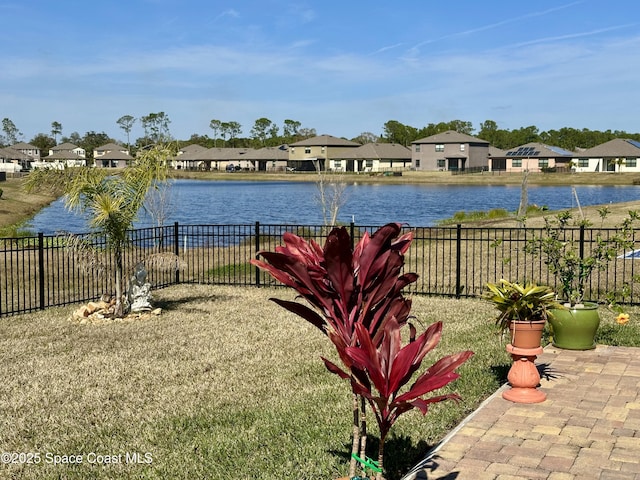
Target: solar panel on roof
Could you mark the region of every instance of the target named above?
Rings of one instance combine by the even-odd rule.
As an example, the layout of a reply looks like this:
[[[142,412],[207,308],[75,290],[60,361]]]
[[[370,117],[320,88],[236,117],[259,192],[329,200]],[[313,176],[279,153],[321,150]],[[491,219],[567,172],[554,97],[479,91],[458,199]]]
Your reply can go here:
[[[635,140],[626,140],[633,145],[638,148],[640,148],[640,142]]]
[[[563,156],[572,156],[572,152],[570,152],[559,147],[551,146],[546,147],[548,148],[555,153],[556,153]]]

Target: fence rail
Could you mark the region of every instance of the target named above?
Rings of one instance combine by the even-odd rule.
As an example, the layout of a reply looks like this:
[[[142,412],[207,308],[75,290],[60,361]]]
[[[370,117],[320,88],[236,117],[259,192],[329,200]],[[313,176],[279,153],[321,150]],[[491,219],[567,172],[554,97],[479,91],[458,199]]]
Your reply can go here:
[[[144,263],[153,288],[183,283],[248,286],[274,286],[278,284],[269,276],[249,263],[261,251],[272,251],[282,243],[282,234],[288,231],[323,244],[327,228],[317,225],[299,226],[255,223],[242,225],[175,225],[131,230],[124,260],[124,271],[132,273],[137,263]],[[406,288],[410,293],[458,297],[476,297],[484,292],[486,283],[505,278],[512,280],[527,280],[559,287],[541,258],[527,253],[525,247],[530,240],[544,235],[544,229],[526,228],[468,228],[459,226],[414,228],[414,241],[406,256],[405,270],[418,273],[418,281]],[[94,300],[105,294],[112,295],[115,290],[113,279],[113,260],[105,236],[93,234],[53,236],[40,234],[32,237],[0,238],[0,317],[58,306]],[[640,286],[635,285],[634,279],[638,272],[635,259],[616,258],[604,270],[595,272],[587,286],[585,298],[602,302],[612,292],[624,293],[619,303],[640,304]],[[592,229],[585,227],[565,230],[566,239],[578,242],[581,250],[587,254],[600,238],[608,238],[616,233],[616,229]],[[350,224],[348,228],[355,244],[365,232],[373,233],[378,227]]]

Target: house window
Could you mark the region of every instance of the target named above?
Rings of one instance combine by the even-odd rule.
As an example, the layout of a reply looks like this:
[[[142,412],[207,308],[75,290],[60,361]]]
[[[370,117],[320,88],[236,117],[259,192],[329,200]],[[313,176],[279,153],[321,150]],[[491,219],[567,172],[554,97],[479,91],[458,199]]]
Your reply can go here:
[[[436,144],[435,147],[435,151],[438,152],[444,152],[444,144]]]
[[[321,149],[321,153],[324,153],[325,151],[325,146],[322,146]]]
[[[366,168],[372,168],[373,166],[373,160],[371,159],[367,159],[366,162]]]
[[[512,162],[512,167],[517,168],[515,167],[519,168],[522,167],[522,159],[513,159]]]
[[[463,152],[465,151],[465,144],[460,144],[460,151]]]
[[[305,147],[305,154],[310,154],[311,152],[311,148],[309,147]]]
[[[415,152],[418,153],[422,150],[420,150],[420,145],[418,144],[416,145],[415,146]]]
[[[578,161],[578,167],[585,168],[589,167],[589,159],[587,158],[580,158]]]
[[[544,158],[542,158],[538,160],[538,167],[541,168],[546,168],[549,166],[549,162],[548,159]]]
[[[437,166],[440,170],[441,169],[445,168],[446,164],[446,160],[444,159],[438,159],[437,162]]]
[[[415,164],[416,169],[420,168],[420,159],[416,159]]]
[[[291,151],[290,149],[291,154],[294,154],[295,152],[295,147],[291,147]]]
[[[341,160],[335,160],[334,163],[334,167],[337,168],[341,168]]]
[[[636,167],[637,162],[637,158],[626,158],[625,162],[625,166],[628,167]]]

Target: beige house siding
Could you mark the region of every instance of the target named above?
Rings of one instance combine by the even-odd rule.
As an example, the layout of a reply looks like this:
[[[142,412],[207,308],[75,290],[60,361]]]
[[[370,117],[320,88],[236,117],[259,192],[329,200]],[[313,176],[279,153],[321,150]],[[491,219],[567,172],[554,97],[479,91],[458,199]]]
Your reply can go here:
[[[112,143],[108,143],[93,150],[94,162],[95,167],[100,168],[125,168],[133,159],[129,154],[128,150],[126,147]]]
[[[448,131],[412,142],[412,165],[415,170],[434,171],[455,171],[472,169],[486,169],[489,150],[489,142],[464,134],[453,131]]]
[[[306,170],[311,171],[317,168],[324,170],[330,169],[330,160],[341,156],[343,152],[350,149],[360,147],[359,143],[353,142],[328,135],[323,135],[293,143],[289,147],[289,151],[288,162],[289,166],[298,170]]]
[[[411,168],[411,150],[404,146],[399,144],[377,143],[370,143],[354,148],[344,149],[341,153],[330,159],[328,169],[332,171],[345,172],[377,172],[400,171]]]
[[[37,147],[27,143],[21,142],[9,147],[33,158],[33,160],[40,160],[40,149]]]

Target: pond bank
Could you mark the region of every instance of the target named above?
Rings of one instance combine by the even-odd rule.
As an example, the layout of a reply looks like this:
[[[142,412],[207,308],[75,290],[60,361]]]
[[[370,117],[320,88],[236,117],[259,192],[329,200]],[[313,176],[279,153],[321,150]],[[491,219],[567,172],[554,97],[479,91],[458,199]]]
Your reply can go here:
[[[329,179],[334,178],[347,183],[372,184],[427,184],[450,185],[521,185],[522,174],[493,174],[489,172],[461,175],[453,175],[449,172],[423,172],[407,171],[401,176],[372,176],[365,174],[341,174],[329,175]],[[21,179],[8,179],[0,184],[3,194],[0,200],[0,236],[12,236],[12,232],[57,198],[44,194],[28,194],[23,191]],[[640,182],[640,175],[608,173],[590,173],[568,174],[563,173],[547,174],[530,174],[528,181],[529,185],[630,185]],[[280,181],[313,182],[317,181],[317,174],[309,173],[219,172],[171,171],[172,178],[197,179],[213,181]]]

